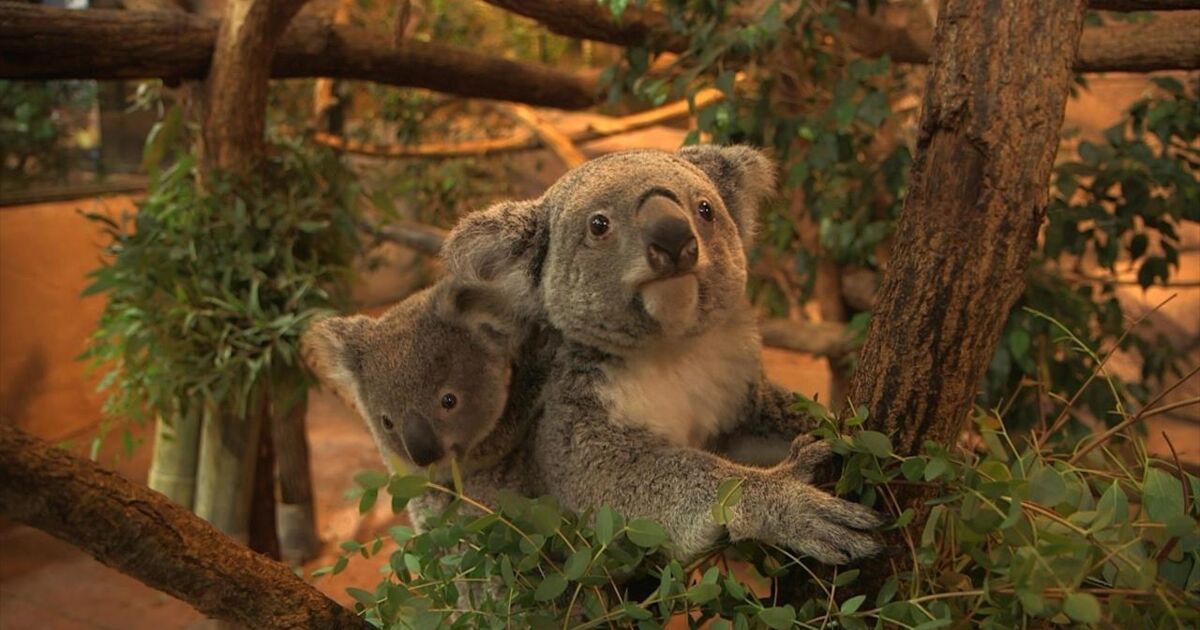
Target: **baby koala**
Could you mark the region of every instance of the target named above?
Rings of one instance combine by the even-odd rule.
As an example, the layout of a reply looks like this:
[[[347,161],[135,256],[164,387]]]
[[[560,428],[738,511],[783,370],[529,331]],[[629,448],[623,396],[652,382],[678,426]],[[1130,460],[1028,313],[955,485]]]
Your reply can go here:
[[[315,323],[304,335],[301,346],[307,363],[364,419],[389,469],[395,469],[394,457],[412,467],[426,467],[447,461],[451,455],[460,459],[474,448],[486,460],[488,448],[475,448],[496,430],[508,402],[510,380],[523,337],[503,295],[486,284],[462,282],[449,278],[407,298],[377,319],[361,315],[326,318]],[[474,460],[472,468],[487,463]]]

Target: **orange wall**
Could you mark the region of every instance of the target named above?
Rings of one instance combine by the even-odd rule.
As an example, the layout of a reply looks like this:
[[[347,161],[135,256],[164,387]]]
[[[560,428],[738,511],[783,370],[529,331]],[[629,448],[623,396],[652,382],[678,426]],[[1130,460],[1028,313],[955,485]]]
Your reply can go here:
[[[90,439],[90,431],[100,419],[101,395],[95,392],[96,377],[86,376],[83,364],[75,359],[84,349],[103,306],[103,297],[79,297],[87,282],[86,274],[98,265],[102,234],[76,210],[103,212],[115,216],[134,209],[129,196],[0,208],[0,417],[49,440]]]

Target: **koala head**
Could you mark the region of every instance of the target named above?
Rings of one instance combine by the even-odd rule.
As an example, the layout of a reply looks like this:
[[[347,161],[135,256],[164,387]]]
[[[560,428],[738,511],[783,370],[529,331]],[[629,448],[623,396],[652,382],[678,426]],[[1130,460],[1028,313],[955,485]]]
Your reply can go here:
[[[303,335],[302,346],[307,363],[364,419],[390,467],[392,455],[420,467],[438,463],[451,455],[462,456],[493,431],[506,406],[512,365],[520,340],[505,298],[487,286],[446,280],[405,300],[377,319],[364,316],[332,317],[318,321]]]
[[[748,147],[688,147],[678,152],[628,151],[603,156],[572,170],[535,201],[502,204],[464,219],[449,237],[444,250],[449,268],[457,275],[501,282],[516,299],[532,304],[567,338],[617,355],[627,353],[657,339],[694,335],[723,323],[742,303],[747,275],[745,251],[752,243],[759,201],[774,189],[774,166],[764,155]]]

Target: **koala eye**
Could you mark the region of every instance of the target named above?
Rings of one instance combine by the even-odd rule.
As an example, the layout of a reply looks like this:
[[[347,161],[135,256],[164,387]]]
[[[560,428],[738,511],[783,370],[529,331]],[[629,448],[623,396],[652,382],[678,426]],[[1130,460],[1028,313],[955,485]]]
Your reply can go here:
[[[384,414],[381,418],[381,422],[385,429],[390,430],[394,429],[394,424],[390,417]]]
[[[449,410],[453,409],[457,404],[458,401],[456,396],[451,393],[447,393],[442,396],[441,401],[441,405],[444,409]]]
[[[589,229],[592,235],[596,237],[600,237],[606,234],[610,228],[610,221],[604,214],[594,214],[589,221]]]
[[[701,200],[698,206],[698,213],[701,218],[708,222],[712,222],[714,219],[714,211],[712,205],[706,200]]]

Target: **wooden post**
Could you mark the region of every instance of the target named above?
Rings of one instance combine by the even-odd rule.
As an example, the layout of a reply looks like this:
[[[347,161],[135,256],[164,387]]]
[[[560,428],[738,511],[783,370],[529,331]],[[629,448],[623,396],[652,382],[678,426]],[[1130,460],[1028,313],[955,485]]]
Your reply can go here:
[[[317,535],[310,463],[309,447],[305,430],[305,423],[307,412],[307,399],[303,397],[285,410],[276,409],[273,414],[272,436],[275,448],[276,468],[278,473],[279,495],[277,506],[278,534],[283,560],[294,563],[301,563],[313,557],[319,549],[320,541]]]
[[[192,509],[194,504],[200,429],[200,414],[194,413],[187,416],[176,415],[173,419],[158,418],[156,424],[153,457],[148,476],[149,487],[163,494],[185,508]]]
[[[263,418],[262,414],[250,412],[243,419],[225,409],[209,409],[205,415],[202,426],[194,510],[200,516],[242,544],[249,543],[249,519],[256,465],[257,447]]]

